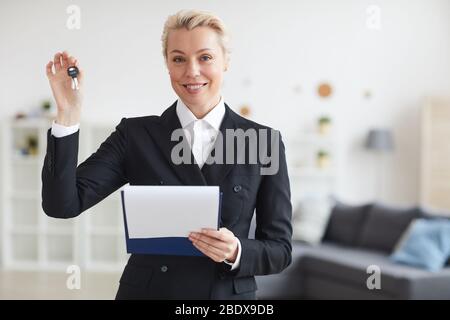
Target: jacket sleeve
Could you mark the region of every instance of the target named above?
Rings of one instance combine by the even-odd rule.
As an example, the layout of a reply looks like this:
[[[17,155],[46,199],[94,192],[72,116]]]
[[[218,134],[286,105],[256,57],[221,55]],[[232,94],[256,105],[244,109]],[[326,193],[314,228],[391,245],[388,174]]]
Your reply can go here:
[[[127,140],[126,120],[124,117],[115,130],[101,145],[96,152],[77,167],[79,139],[79,132],[60,138],[55,138],[49,129],[47,135],[47,150],[42,171],[42,207],[46,215],[57,218],[71,218],[76,216],[96,204],[123,185],[127,183],[124,161],[126,152]]]
[[[240,265],[234,275],[236,277],[246,277],[256,275],[264,275],[278,273],[285,269],[291,263],[292,241],[292,226],[291,222],[292,214],[290,187],[285,154],[285,147],[279,134],[279,169],[274,175],[263,175],[257,196],[256,209],[256,220],[255,239],[240,238],[242,249]]]

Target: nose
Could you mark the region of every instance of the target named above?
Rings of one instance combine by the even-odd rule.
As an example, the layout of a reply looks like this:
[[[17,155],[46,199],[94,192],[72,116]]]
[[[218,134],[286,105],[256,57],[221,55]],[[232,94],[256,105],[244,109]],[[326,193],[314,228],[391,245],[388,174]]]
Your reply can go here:
[[[195,61],[190,61],[187,67],[186,74],[187,77],[194,78],[198,77],[200,74],[200,67],[198,63],[194,60]]]

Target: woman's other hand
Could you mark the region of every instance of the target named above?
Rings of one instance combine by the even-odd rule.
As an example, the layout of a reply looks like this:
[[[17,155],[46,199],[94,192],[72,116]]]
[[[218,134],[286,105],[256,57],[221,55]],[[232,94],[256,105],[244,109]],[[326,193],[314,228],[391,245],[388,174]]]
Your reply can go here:
[[[218,230],[207,228],[199,232],[190,232],[189,238],[197,249],[216,262],[223,262],[226,260],[232,263],[236,261],[238,250],[238,240],[231,231],[225,228],[221,228]]]

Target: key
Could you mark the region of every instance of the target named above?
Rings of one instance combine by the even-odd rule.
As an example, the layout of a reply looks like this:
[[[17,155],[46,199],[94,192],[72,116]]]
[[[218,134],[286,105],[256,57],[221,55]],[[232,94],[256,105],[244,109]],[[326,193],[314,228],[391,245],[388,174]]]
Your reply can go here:
[[[79,72],[78,68],[76,66],[72,66],[67,69],[68,74],[72,79],[72,88],[73,90],[77,90],[79,89],[78,84],[77,76]]]

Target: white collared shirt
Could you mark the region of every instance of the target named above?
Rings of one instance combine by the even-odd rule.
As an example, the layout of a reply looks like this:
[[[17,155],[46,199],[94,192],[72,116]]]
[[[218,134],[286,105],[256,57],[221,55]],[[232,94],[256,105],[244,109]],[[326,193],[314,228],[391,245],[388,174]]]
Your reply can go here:
[[[196,162],[201,169],[212,149],[219,132],[221,123],[225,114],[225,108],[223,98],[221,98],[218,104],[205,116],[201,119],[197,119],[195,115],[191,111],[183,102],[181,99],[178,99],[176,107],[176,112],[189,144],[190,145]]]
[[[225,114],[225,106],[222,96],[219,102],[206,116],[201,119],[197,119],[187,106],[183,103],[181,99],[178,99],[176,107],[176,112],[187,139],[192,149],[192,152],[197,163],[201,169],[204,164],[208,156],[211,151],[220,130],[220,126]],[[60,138],[74,133],[79,130],[79,123],[69,127],[60,125],[53,121],[51,130],[51,134],[57,138]],[[238,245],[238,252],[236,260],[234,263],[229,262],[225,260],[224,262],[231,266],[231,270],[238,268],[240,264],[241,254],[242,249],[239,239],[237,239]]]

